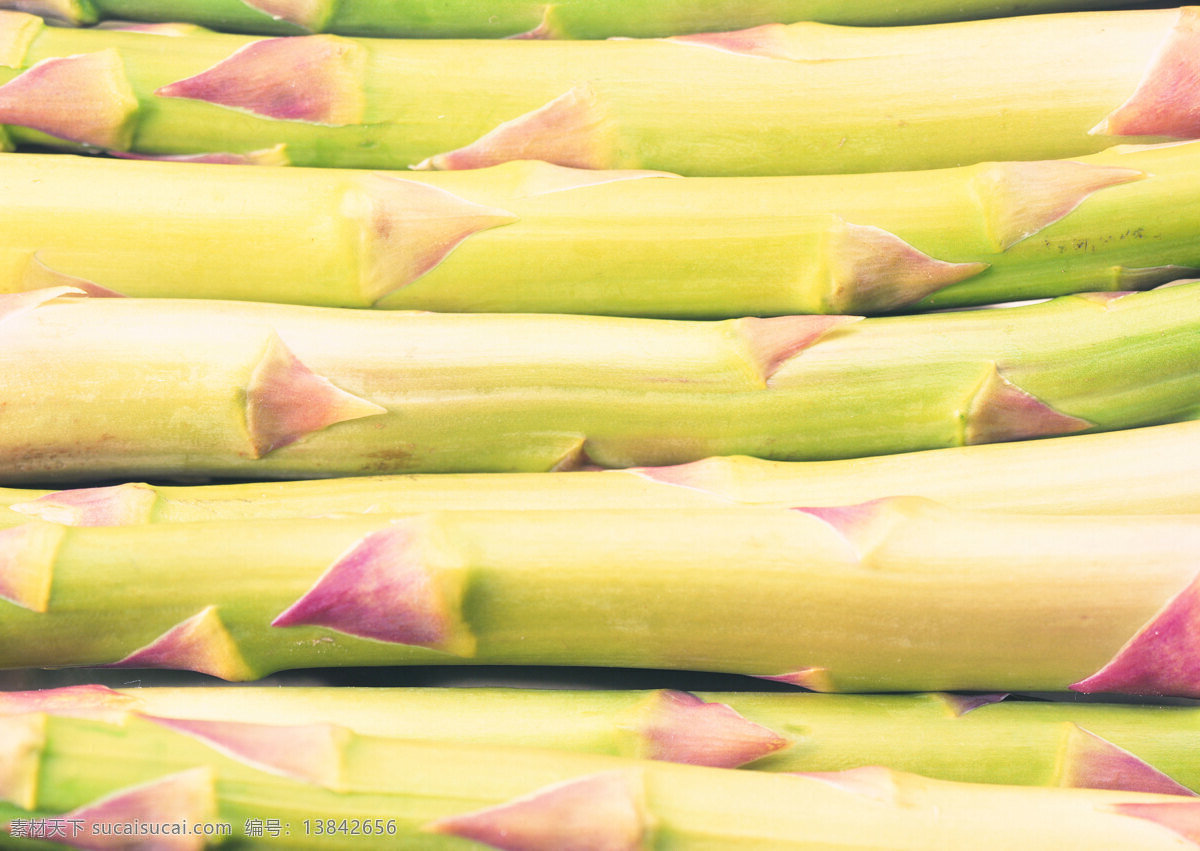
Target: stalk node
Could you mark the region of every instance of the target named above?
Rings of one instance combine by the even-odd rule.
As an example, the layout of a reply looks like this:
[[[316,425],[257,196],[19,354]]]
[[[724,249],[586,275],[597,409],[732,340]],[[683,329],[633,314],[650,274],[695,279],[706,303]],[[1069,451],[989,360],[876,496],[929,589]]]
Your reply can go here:
[[[17,692],[0,692],[0,716],[20,715],[28,713],[43,713],[50,716],[88,719],[111,723],[121,723],[138,705],[138,700],[126,693],[119,692],[99,684],[82,684],[51,689]]]
[[[1200,137],[1200,97],[1195,82],[1200,76],[1200,7],[1188,6],[1180,9],[1175,24],[1131,97],[1088,132],[1095,135],[1170,137],[1178,139],[1192,139]]]
[[[31,14],[55,23],[68,26],[88,26],[96,23],[98,19],[96,11],[88,0],[9,0],[5,7],[14,11]]]
[[[751,360],[762,381],[762,386],[768,386],[771,378],[784,364],[840,327],[861,321],[863,317],[839,315],[799,315],[762,318],[750,317],[733,320],[733,324],[746,347]]]
[[[1112,790],[1188,796],[1197,796],[1196,792],[1177,782],[1164,773],[1130,752],[1072,722],[1067,722],[1064,739],[1060,750],[1054,783],[1059,786],[1075,788],[1108,789]]]
[[[1183,837],[1193,844],[1200,845],[1200,802],[1183,800],[1179,802],[1157,803],[1120,803],[1112,805],[1111,810],[1119,814],[1153,822]]]
[[[802,772],[799,776],[810,778],[828,784],[851,794],[860,796],[889,805],[898,805],[900,801],[900,790],[897,773],[883,766],[864,766],[840,771],[822,772]]]
[[[705,47],[733,54],[790,61],[802,61],[808,57],[797,52],[797,40],[792,37],[793,25],[774,23],[733,31],[671,36],[665,40],[681,44]]]
[[[37,804],[41,760],[46,742],[46,715],[32,711],[18,717],[4,719],[4,723],[0,725],[0,801],[29,810],[35,809]]]
[[[651,825],[644,803],[644,781],[640,771],[617,770],[587,776],[542,788],[528,795],[501,805],[436,821],[426,827],[428,831],[481,842],[503,851],[560,851],[566,847],[580,851],[638,851],[648,846]]]
[[[998,250],[1004,251],[1068,215],[1093,193],[1108,187],[1142,179],[1148,176],[1144,172],[1133,169],[1101,166],[1065,160],[997,163],[984,165],[971,181],[972,189],[982,210],[988,235]]]
[[[980,274],[988,268],[988,264],[980,262],[947,262],[931,257],[890,232],[877,227],[849,223],[836,216],[831,216],[833,221],[827,235],[825,290],[820,297],[820,311],[832,313],[884,313],[910,305],[940,290]]]
[[[313,372],[296,357],[276,334],[272,332],[266,351],[252,372],[246,391],[246,427],[252,441],[256,458],[261,458],[275,450],[293,443],[311,433],[319,431],[337,423],[387,413],[386,409],[334,386],[329,380]]]
[[[222,622],[216,606],[209,606],[168,630],[148,644],[116,662],[102,666],[113,668],[157,668],[191,670],[232,681],[256,679],[256,673],[244,659],[233,638]]]
[[[139,108],[138,101],[125,74],[123,63],[116,49],[107,48],[97,52],[42,60],[0,87],[0,123],[27,127],[67,141],[102,149],[125,150],[131,145],[134,120]]]
[[[834,692],[838,690],[828,669],[823,667],[805,667],[789,673],[774,675],[755,675],[756,678],[798,686],[812,691],[826,693]]]
[[[33,521],[0,531],[0,598],[34,612],[43,613],[48,611],[52,585],[54,561],[66,531],[65,526],[39,521]]]
[[[242,0],[246,5],[262,12],[274,20],[290,23],[309,33],[321,32],[334,11],[334,0]]]
[[[345,788],[342,754],[350,732],[332,724],[282,725],[220,720],[194,720],[144,715],[146,720],[196,739],[241,762],[274,774],[338,791]]]
[[[154,488],[138,482],[113,486],[65,490],[45,495],[29,502],[12,504],[12,510],[58,524],[76,526],[96,526],[129,525],[151,522],[151,518],[158,496]]]
[[[199,767],[163,777],[157,780],[120,790],[62,815],[62,822],[79,828],[77,838],[70,836],[56,837],[55,841],[82,849],[116,847],[107,843],[98,845],[96,826],[119,824],[160,824],[186,822],[191,826],[214,822],[219,811],[214,772],[211,767]],[[153,847],[159,851],[200,851],[207,845],[203,835],[158,836]]]
[[[592,169],[617,168],[614,129],[603,105],[590,86],[582,83],[537,109],[503,123],[465,147],[432,156],[413,166],[417,170],[454,170],[486,167],[513,160],[540,160],[563,166]]]
[[[1069,687],[1073,690],[1085,693],[1112,692],[1140,695],[1169,695],[1200,698],[1200,575],[1174,597],[1121,648],[1112,659],[1095,674]]]
[[[306,593],[271,622],[274,627],[318,626],[377,641],[420,646],[465,656],[474,653],[474,640],[462,621],[461,602],[465,581],[460,571],[439,568],[433,561],[433,543],[422,521],[398,521],[388,528],[366,535],[328,568]]]
[[[1092,428],[1094,424],[1083,419],[1059,412],[1015,384],[1003,375],[994,361],[988,367],[982,380],[966,405],[966,412],[963,416],[963,443],[968,444],[993,443],[1068,434]]]
[[[31,256],[21,283],[25,290],[44,290],[56,287],[66,287],[80,291],[91,297],[124,297],[122,294],[88,280],[60,272],[50,267],[36,253]]]
[[[331,126],[362,124],[365,108],[363,85],[366,50],[353,41],[328,34],[267,39],[248,43],[210,69],[159,88],[155,93],[159,96],[194,99],[275,119]]]
[[[475,203],[436,186],[377,173],[364,177],[346,198],[347,211],[363,224],[363,291],[370,305],[417,280],[436,267],[461,243],[478,232],[517,222],[519,217],[508,211]]]
[[[726,704],[707,702],[689,693],[671,690],[660,690],[652,694],[638,710],[635,725],[642,742],[637,755],[641,758],[724,768],[736,768],[755,761],[787,747],[790,743],[786,737],[765,726],[752,722]]]

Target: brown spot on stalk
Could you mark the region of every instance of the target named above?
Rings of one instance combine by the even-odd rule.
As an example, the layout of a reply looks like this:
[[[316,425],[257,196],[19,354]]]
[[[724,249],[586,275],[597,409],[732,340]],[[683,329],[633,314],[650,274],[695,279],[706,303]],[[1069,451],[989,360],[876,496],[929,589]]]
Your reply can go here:
[[[1016,385],[1003,375],[995,363],[991,363],[966,407],[966,412],[963,418],[963,443],[970,445],[1011,441],[1068,434],[1092,428],[1093,424],[1086,420],[1059,412]]]
[[[750,721],[726,704],[706,702],[690,693],[671,690],[661,690],[653,693],[638,710],[634,724],[641,740],[638,756],[642,758],[722,768],[736,768],[759,759],[788,746],[789,739],[767,727]]]
[[[0,531],[0,598],[32,611],[42,613],[48,611],[55,558],[66,532],[63,526],[35,521]]]
[[[7,717],[0,720],[0,800],[28,810],[36,809],[40,764],[46,737],[46,716],[32,711],[31,713],[14,717]]]
[[[888,768],[877,766],[865,766],[839,771],[798,773],[798,776],[809,778],[828,784],[849,793],[887,804],[897,804],[899,800],[899,793],[894,772]]]
[[[215,606],[208,607],[171,628],[150,643],[118,661],[104,666],[116,668],[145,668],[190,670],[232,681],[254,679],[255,673],[246,662],[232,637],[222,622]]]
[[[976,709],[1004,701],[1008,697],[1007,693],[982,694],[978,695],[960,695],[944,693],[940,695],[943,702],[951,711],[954,717],[961,717]]]
[[[147,484],[129,483],[114,486],[66,490],[48,494],[29,502],[10,505],[12,510],[64,525],[79,526],[108,526],[141,524],[149,522],[158,494]]]
[[[246,5],[263,13],[275,20],[293,24],[309,32],[317,32],[322,30],[332,11],[332,0],[242,0]]]
[[[91,297],[124,297],[120,293],[85,279],[63,273],[53,269],[45,263],[36,254],[31,257],[21,282],[27,290],[41,290],[57,287],[67,287],[73,290],[78,290]]]
[[[1113,805],[1111,809],[1118,814],[1153,822],[1183,837],[1194,844],[1200,845],[1200,802],[1181,800],[1180,802],[1152,803],[1121,803]]]
[[[759,679],[790,684],[818,692],[835,692],[836,688],[829,669],[822,667],[816,666],[803,668],[787,673],[776,675],[754,675]]]
[[[644,788],[640,772],[612,771],[587,776],[540,789],[529,795],[498,806],[462,815],[441,819],[427,826],[426,831],[469,839],[505,851],[631,851],[646,847],[651,828],[644,810]]]
[[[1154,136],[1190,139],[1200,137],[1200,90],[1195,83],[1200,77],[1200,7],[1185,7],[1180,9],[1176,22],[1131,97],[1106,117],[1089,132],[1095,135],[1134,136]]]
[[[272,621],[274,627],[317,626],[376,641],[419,646],[467,656],[474,650],[474,639],[461,624],[461,577],[457,572],[440,570],[431,564],[429,555],[430,543],[418,524],[401,521],[367,535],[336,560],[305,594]]]
[[[1001,250],[1005,250],[1068,215],[1094,192],[1112,186],[1142,179],[1148,175],[1138,170],[1088,164],[1070,161],[992,163],[984,167],[972,178],[972,188],[982,209],[986,230],[994,245]]]
[[[979,262],[957,263],[938,260],[920,251],[899,237],[878,227],[848,223],[836,216],[828,231],[826,253],[827,275],[822,296],[823,307],[827,312],[872,314],[895,310],[915,303],[935,292],[979,274],[988,268],[988,264]]]
[[[513,167],[521,175],[513,191],[514,197],[525,198],[550,194],[609,183],[648,178],[680,178],[678,174],[662,171],[634,169],[591,169],[567,167],[545,162],[526,160],[512,163]]]
[[[269,148],[261,149],[244,153],[218,152],[178,155],[157,155],[123,152],[111,152],[112,156],[125,159],[171,162],[235,165],[286,166],[291,164],[285,144],[279,144]]]
[[[139,847],[152,848],[156,851],[199,851],[206,846],[205,836],[189,834],[155,836],[152,843],[130,845],[128,837],[112,837],[112,824],[179,824],[198,825],[215,822],[218,811],[214,777],[211,767],[201,767],[163,777],[153,781],[123,789],[56,817],[72,828],[54,840],[70,847],[93,850]],[[106,831],[97,830],[98,825],[106,825]]]
[[[854,559],[861,563],[868,562],[873,552],[877,549],[896,526],[921,513],[936,509],[936,504],[921,497],[885,497],[857,504],[843,506],[797,507],[790,510],[810,516],[824,523],[844,541]]]
[[[1101,692],[1146,695],[1163,695],[1200,698],[1200,576],[1174,597],[1119,650],[1114,657],[1095,674],[1069,687],[1073,690],[1086,693]]]
[[[360,124],[363,119],[365,104],[363,91],[364,49],[350,40],[328,35],[266,39],[247,44],[213,67],[194,76],[167,85],[155,91],[158,96],[187,98],[245,111],[268,118],[334,126]]]
[[[11,68],[21,68],[24,64],[28,50],[32,42],[45,26],[42,19],[35,14],[28,14],[18,11],[0,11],[0,66]]]
[[[138,102],[125,75],[123,64],[117,51],[111,48],[96,52],[42,60],[0,87],[0,123],[27,127],[64,140],[98,148],[123,150],[129,147],[133,130],[132,119],[138,110]]]
[[[342,749],[349,733],[333,724],[293,725],[289,726],[227,721],[197,720],[144,716],[147,720],[199,740],[231,758],[271,773],[336,790],[343,787]]]
[[[1098,789],[1189,796],[1196,796],[1195,792],[1179,783],[1130,752],[1072,723],[1068,723],[1064,740],[1060,749],[1054,784],[1063,787]]]
[[[262,457],[303,437],[337,423],[385,413],[386,409],[336,387],[327,379],[314,373],[298,359],[276,335],[272,334],[264,354],[252,372],[246,391],[246,425],[257,457]]]
[[[359,217],[364,229],[363,293],[372,304],[389,294],[417,280],[437,266],[460,244],[475,233],[518,221],[519,217],[508,211],[475,203],[435,186],[379,173],[363,177],[347,199],[350,214]]]
[[[78,0],[9,0],[4,4],[6,10],[31,14],[60,24],[72,26],[82,26],[94,23],[97,17]]]
[[[418,170],[450,170],[480,168],[514,160],[541,160],[568,167],[595,169],[611,168],[616,165],[613,127],[602,104],[588,85],[579,85],[537,109],[501,124],[471,144],[453,151],[434,155],[413,167]]]
[[[789,26],[775,23],[734,31],[673,36],[665,40],[681,44],[699,46],[734,54],[792,61],[806,58],[798,53]]]
[[[111,723],[120,722],[140,705],[140,701],[128,695],[98,684],[84,684],[44,690],[0,693],[0,715],[4,716],[31,713],[43,713],[54,716],[98,720]]]
[[[836,328],[861,321],[861,317],[830,315],[803,315],[763,318],[750,317],[732,320],[731,325],[745,346],[753,364],[765,387],[776,372],[790,359],[816,343]]]

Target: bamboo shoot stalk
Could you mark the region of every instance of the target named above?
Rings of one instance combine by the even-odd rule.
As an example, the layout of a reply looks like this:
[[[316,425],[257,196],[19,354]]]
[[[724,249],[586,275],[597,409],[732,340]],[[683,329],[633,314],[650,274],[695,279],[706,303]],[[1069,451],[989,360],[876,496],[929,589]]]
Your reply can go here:
[[[32,712],[119,722],[134,715],[185,721],[293,727],[336,724],[359,735],[487,746],[530,747],[774,772],[838,771],[875,765],[944,780],[1010,785],[1069,786],[1183,794],[1200,787],[1200,762],[1192,745],[1200,727],[1200,708],[1008,700],[1001,695],[967,696],[946,694],[850,695],[803,693],[555,690],[491,688],[229,688],[209,687],[110,689],[96,684],[38,691],[0,693],[0,716],[14,716]]]
[[[854,320],[843,317],[787,317],[704,323],[571,316],[407,314],[209,301],[83,298],[66,287],[3,297],[2,395],[6,424],[0,442],[5,484],[202,475],[265,479],[408,472],[537,472],[591,463],[604,467],[659,466],[736,453],[777,460],[820,460],[1133,427],[1195,417],[1200,396],[1200,283],[1113,298],[1071,296],[1039,305],[997,310]]]
[[[473,0],[429,3],[386,0],[174,0],[166,4],[155,0],[0,0],[0,8],[37,14],[60,24],[89,25],[101,20],[165,22],[189,21],[219,30],[280,36],[324,31],[346,35],[404,38],[479,38],[598,39],[614,37],[658,37],[705,31],[731,30],[765,24],[813,20],[828,23],[861,25],[914,24],[1034,13],[1130,7],[1130,3],[1117,0],[1039,0],[1019,3],[990,0],[927,0],[886,3],[839,0],[760,0],[750,3],[721,0],[646,0],[636,3],[607,0],[563,0],[553,3],[531,0],[483,3]]]
[[[1094,847],[1145,850],[1195,844],[1196,801],[1164,794],[951,783],[876,768],[790,776],[542,750],[415,742],[359,735],[332,724],[291,727],[192,722],[141,716],[109,721],[33,713],[0,719],[4,742],[20,756],[7,774],[0,814],[16,847],[48,847],[16,838],[58,824],[57,847],[95,848],[104,825],[228,825],[228,835],[209,840],[202,836],[154,837],[162,848],[198,849],[233,839],[239,847],[328,848],[401,847],[419,849],[491,848],[522,851],[585,847],[632,851],[661,848],[732,849],[817,849],[865,846],[888,849],[925,849],[932,843],[980,849]]]
[[[1161,10],[1075,13],[899,28],[842,28],[819,24],[772,25],[724,34],[594,42],[350,39],[330,34],[260,39],[176,27],[147,33],[45,27],[37,17],[6,11],[0,29],[0,117],[14,143],[162,155],[245,155],[282,145],[292,164],[372,168],[476,168],[516,159],[538,159],[572,167],[658,169],[689,175],[756,175],[929,169],[998,160],[1035,160],[1091,154],[1119,143],[1196,138],[1189,60],[1195,51],[1197,7]]]
[[[464,172],[397,174],[327,169],[244,169],[232,165],[117,161],[49,155],[0,157],[0,190],[9,201],[0,213],[0,291],[19,291],[64,283],[133,296],[239,299],[333,306],[496,312],[577,313],[693,318],[802,313],[876,313],[1048,297],[1079,291],[1143,289],[1200,272],[1200,211],[1177,200],[1200,191],[1200,143],[1143,148],[1126,146],[1077,160],[987,164],[940,171],[802,177],[673,179],[656,172],[579,170],[526,161]]]
[[[953,511],[917,498],[894,498],[851,508],[457,512],[396,519],[383,516],[67,528],[37,520],[0,532],[5,554],[0,667],[96,666],[185,668],[232,680],[251,679],[285,668],[349,665],[437,664],[574,665],[664,668],[751,674],[827,691],[1064,690],[1200,696],[1195,670],[1196,558],[1200,529],[1195,516],[1047,517]]]
[[[901,495],[920,496],[964,508],[1050,514],[1155,514],[1200,513],[1200,422],[1192,421],[1138,429],[824,462],[773,462],[747,457],[717,457],[679,466],[622,470],[543,473],[438,474],[181,486],[134,483],[57,491],[0,488],[0,503],[12,510],[0,513],[0,522],[12,527],[35,517],[69,525],[126,525],[135,523],[316,516],[348,513],[413,514],[444,510],[520,510],[638,508],[715,508],[732,504],[836,506]]]

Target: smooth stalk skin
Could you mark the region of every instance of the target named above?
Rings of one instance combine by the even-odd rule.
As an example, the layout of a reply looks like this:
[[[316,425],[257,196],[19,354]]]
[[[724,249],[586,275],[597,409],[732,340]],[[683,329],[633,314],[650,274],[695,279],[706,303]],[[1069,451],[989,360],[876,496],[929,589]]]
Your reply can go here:
[[[804,693],[629,691],[475,688],[147,688],[112,690],[95,684],[40,691],[0,693],[0,716],[36,712],[118,723],[133,714],[179,720],[302,727],[334,723],[360,735],[488,746],[531,747],[777,772],[837,771],[876,765],[945,780],[1013,785],[1070,786],[1186,794],[1200,787],[1200,761],[1193,746],[1200,724],[1197,708],[1006,700],[1000,695],[839,695]],[[1100,751],[1079,751],[1083,739],[1099,743]]]
[[[102,20],[164,22],[188,21],[218,30],[269,35],[287,35],[322,32],[359,36],[425,38],[601,39],[615,37],[661,37],[696,32],[730,30],[766,24],[805,21],[859,25],[887,25],[928,23],[1026,14],[1137,6],[1120,0],[1037,0],[1018,2],[928,0],[896,2],[829,0],[644,0],[638,3],[607,0],[560,0],[551,3],[534,0],[457,0],[434,3],[422,0],[174,0],[166,4],[160,0],[0,0],[0,8],[37,14],[60,24],[83,26]]]
[[[104,825],[229,825],[222,839],[191,835],[157,839],[153,847],[188,851],[232,842],[236,847],[461,849],[486,848],[520,851],[563,849],[783,849],[971,847],[981,849],[1096,847],[1142,851],[1196,847],[1197,802],[1163,794],[952,783],[876,768],[846,772],[781,775],[542,750],[417,742],[361,735],[334,724],[285,727],[223,722],[198,723],[137,714],[115,722],[30,712],[0,720],[0,734],[11,754],[0,810],[13,847],[114,847],[96,839]],[[57,845],[30,843],[16,835],[57,829]]]
[[[440,510],[656,509],[719,507],[733,504],[834,506],[868,501],[886,496],[916,495],[964,508],[1050,514],[1155,514],[1200,513],[1200,422],[1192,421],[1139,429],[825,462],[770,462],[743,456],[711,458],[685,465],[624,470],[541,473],[440,474],[215,485],[170,486],[135,483],[54,491],[0,488],[0,522],[11,527],[34,517],[68,525],[96,526],[231,519],[304,517],[346,513],[412,514]]]
[[[411,472],[538,472],[590,463],[603,467],[657,466],[737,453],[781,461],[833,459],[1125,428],[1195,418],[1200,385],[1200,285],[1193,282],[1120,297],[1069,296],[1048,303],[1008,309],[869,319],[811,316],[701,322],[537,315],[391,313],[231,302],[80,297],[67,287],[1,297],[0,396],[6,409],[0,459],[5,485],[201,475],[272,479]]]
[[[20,291],[61,284],[132,296],[237,299],[319,305],[485,312],[576,313],[707,319],[801,313],[865,314],[1056,296],[1077,291],[1139,290],[1200,273],[1200,210],[1175,200],[1200,191],[1200,143],[1123,147],[1076,160],[987,164],[939,171],[800,177],[675,179],[657,172],[580,170],[532,162],[513,162],[477,171],[401,174],[335,169],[248,169],[218,164],[128,162],[54,155],[0,157],[0,193],[10,201],[0,211],[0,291]]]
[[[732,33],[605,41],[352,39],[328,34],[260,39],[172,27],[168,33],[47,28],[35,17],[8,11],[0,22],[0,52],[10,68],[0,70],[0,117],[14,143],[162,155],[245,155],[282,146],[293,165],[407,169],[473,169],[516,159],[538,159],[572,167],[663,170],[690,175],[730,176],[931,169],[988,161],[1063,158],[1097,152],[1118,143],[1197,138],[1196,107],[1189,82],[1200,10],[1184,9],[1074,13],[900,28],[844,28],[821,24],[768,25]]]
[[[115,527],[65,527],[37,520],[0,532],[5,570],[0,579],[0,667],[110,666],[193,670],[230,680],[252,679],[280,669],[348,665],[435,664],[578,665],[663,668],[751,674],[824,691],[1065,690],[1200,696],[1195,674],[1197,630],[1186,615],[1194,606],[1200,523],[1195,516],[1055,517],[957,512],[917,498],[898,498],[841,508],[454,512],[397,519],[385,516],[167,524]]]

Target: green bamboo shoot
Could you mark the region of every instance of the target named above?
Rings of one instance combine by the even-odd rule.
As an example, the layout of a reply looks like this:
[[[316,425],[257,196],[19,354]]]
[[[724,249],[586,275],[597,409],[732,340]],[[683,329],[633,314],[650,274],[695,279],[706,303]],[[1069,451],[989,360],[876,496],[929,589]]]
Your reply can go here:
[[[442,664],[572,665],[665,668],[751,674],[827,691],[1064,690],[1197,696],[1195,618],[1200,521],[1193,515],[1126,517],[1055,517],[957,512],[915,497],[833,508],[456,512],[399,519],[383,516],[67,528],[39,520],[0,531],[5,569],[0,587],[0,667],[107,665],[194,670],[231,680],[252,679],[285,668],[345,665]]]
[[[986,0],[905,0],[901,2],[834,0],[756,0],[752,3],[729,0],[643,0],[637,3],[608,0],[506,0],[487,2],[460,0],[433,4],[419,0],[174,0],[168,4],[157,0],[0,0],[0,8],[35,13],[61,24],[86,25],[102,20],[168,22],[187,21],[224,31],[286,35],[327,31],[345,35],[414,38],[565,38],[654,37],[810,20],[828,23],[864,25],[909,24],[1112,7],[1128,8],[1131,4],[1114,0],[1036,0],[1029,2]]]
[[[149,154],[245,156],[280,145],[295,165],[383,168],[471,169],[517,159],[538,159],[572,167],[658,169],[689,175],[757,175],[928,169],[999,160],[1037,160],[1090,154],[1119,143],[1197,138],[1196,105],[1188,82],[1200,10],[1086,12],[900,28],[847,28],[812,23],[766,26],[728,33],[594,42],[353,39],[328,34],[261,39],[183,28],[138,32],[53,28],[17,11],[0,16],[0,120],[15,143]]]
[[[1078,291],[1143,289],[1200,272],[1200,211],[1178,200],[1200,191],[1200,143],[1143,148],[1124,147],[1074,161],[997,163],[939,171],[802,177],[674,179],[656,172],[588,171],[525,161],[472,171],[399,175],[338,169],[247,169],[230,165],[116,161],[51,155],[0,157],[0,191],[9,200],[0,214],[0,291],[19,291],[64,283],[133,296],[238,299],[334,306],[497,312],[578,313],[686,318],[823,313],[864,314],[1055,296]]]
[[[1139,851],[1176,849],[1195,836],[1196,801],[1165,794],[950,783],[879,769],[789,776],[541,750],[411,742],[356,734],[331,723],[287,727],[136,716],[117,723],[36,713],[0,719],[3,744],[13,757],[5,773],[0,814],[14,847],[129,847],[134,841],[190,851],[233,842],[239,847],[460,849],[484,847],[521,851],[586,847],[632,851],[674,848],[737,849],[826,849],[834,846],[925,850],[930,844],[983,849],[1094,847]]]
[[[743,454],[775,460],[832,459],[1125,428],[1195,418],[1200,385],[1200,283],[1105,299],[1074,296],[1020,308],[871,319],[813,316],[729,320],[711,323],[576,316],[407,314],[230,302],[72,297],[67,287],[0,297],[4,333],[0,390],[6,413],[0,448],[5,484],[205,475],[263,479],[411,472],[537,472],[586,464],[619,467],[679,464],[718,455]]]
[[[999,695],[841,695],[806,693],[632,691],[478,688],[145,688],[112,690],[95,684],[39,691],[0,693],[0,716],[38,712],[119,723],[134,715],[196,722],[299,727],[334,723],[359,735],[487,746],[530,747],[776,772],[836,771],[875,765],[945,780],[1013,785],[1076,786],[1185,794],[1200,787],[1200,762],[1193,744],[1200,727],[1200,708],[1008,700]]]
[[[52,492],[0,487],[0,503],[12,510],[0,513],[4,525],[18,525],[33,516],[68,525],[120,525],[155,522],[298,517],[348,513],[414,514],[442,510],[669,508],[721,507],[728,504],[834,506],[868,501],[888,496],[916,495],[965,508],[1049,514],[1147,514],[1200,513],[1200,422],[1193,421],[1139,429],[825,462],[770,462],[743,456],[711,458],[681,466],[602,471],[374,476],[283,482],[176,486],[133,483]]]

